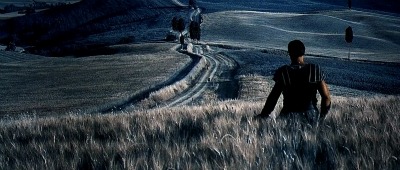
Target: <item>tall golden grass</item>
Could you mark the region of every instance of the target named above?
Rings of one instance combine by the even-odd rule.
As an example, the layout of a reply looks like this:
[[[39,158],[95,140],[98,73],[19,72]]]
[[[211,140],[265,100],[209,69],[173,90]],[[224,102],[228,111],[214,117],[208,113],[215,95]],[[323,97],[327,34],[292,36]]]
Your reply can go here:
[[[60,117],[3,119],[0,123],[0,169],[296,169],[397,169],[400,165],[400,122],[399,118],[400,108],[400,97],[355,98],[333,97],[333,105],[330,113],[324,122],[315,129],[297,120],[292,121],[280,119],[255,120],[253,116],[260,112],[264,102],[228,101],[199,106],[166,108],[147,110],[129,113],[98,115],[71,115]]]

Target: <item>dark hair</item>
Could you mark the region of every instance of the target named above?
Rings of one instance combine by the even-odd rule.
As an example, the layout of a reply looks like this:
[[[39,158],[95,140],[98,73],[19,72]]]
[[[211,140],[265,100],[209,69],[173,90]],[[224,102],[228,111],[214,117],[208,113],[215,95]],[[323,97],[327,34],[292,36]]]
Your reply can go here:
[[[305,53],[305,47],[303,43],[299,40],[295,40],[291,41],[288,45],[288,49],[289,55],[291,58],[296,58],[304,55]]]

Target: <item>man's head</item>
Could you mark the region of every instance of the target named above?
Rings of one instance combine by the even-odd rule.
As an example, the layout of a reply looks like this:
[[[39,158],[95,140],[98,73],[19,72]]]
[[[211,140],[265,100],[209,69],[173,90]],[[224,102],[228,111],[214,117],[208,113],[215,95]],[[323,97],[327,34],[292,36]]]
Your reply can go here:
[[[291,59],[295,59],[304,55],[305,53],[305,47],[303,43],[299,40],[295,40],[291,41],[288,45],[288,49],[289,55]]]

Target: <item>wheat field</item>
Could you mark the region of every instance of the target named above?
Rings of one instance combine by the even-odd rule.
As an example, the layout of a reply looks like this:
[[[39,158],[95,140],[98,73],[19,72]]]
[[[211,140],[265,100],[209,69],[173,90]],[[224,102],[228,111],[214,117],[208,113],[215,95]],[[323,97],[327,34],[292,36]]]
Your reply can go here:
[[[400,112],[400,97],[387,96],[389,97],[355,98],[333,97],[334,104],[330,113],[326,120],[316,128],[312,128],[306,124],[296,120],[290,121],[278,119],[256,120],[252,117],[260,111],[264,103],[232,100],[199,106],[190,106],[170,108],[162,108],[128,113],[99,115],[69,115],[58,117],[34,118],[36,117],[3,119],[0,125],[0,169],[327,169],[396,169],[400,164],[400,122],[398,113]]]
[[[323,123],[314,128],[297,118],[287,120],[279,118],[278,114],[282,106],[281,98],[270,119],[257,120],[253,117],[261,112],[265,98],[273,84],[271,77],[243,71],[238,76],[239,86],[238,99],[221,101],[215,100],[198,105],[159,108],[101,114],[74,112],[44,116],[30,114],[17,116],[3,117],[0,121],[0,169],[395,169],[400,166],[400,122],[398,113],[400,113],[400,97],[368,92],[368,95],[358,95],[368,91],[358,91],[353,95],[341,95],[337,90],[332,93],[332,109]],[[146,101],[167,100],[172,95],[170,90],[185,85],[190,76],[175,85],[168,86],[153,94]],[[199,69],[204,64],[200,60]],[[342,86],[338,91],[344,91]]]

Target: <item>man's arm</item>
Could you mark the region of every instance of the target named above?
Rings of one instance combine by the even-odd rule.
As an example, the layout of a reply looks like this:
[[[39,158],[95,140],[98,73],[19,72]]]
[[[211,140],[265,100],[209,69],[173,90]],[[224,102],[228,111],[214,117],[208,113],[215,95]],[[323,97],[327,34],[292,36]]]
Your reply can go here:
[[[318,90],[321,96],[321,106],[320,117],[322,121],[328,113],[331,105],[331,99],[329,90],[327,85],[325,81],[322,81],[319,83]]]
[[[275,83],[275,84],[267,99],[264,107],[261,113],[257,116],[262,118],[266,117],[270,117],[269,116],[274,109],[279,98],[282,92],[282,86],[281,86],[277,83]]]

